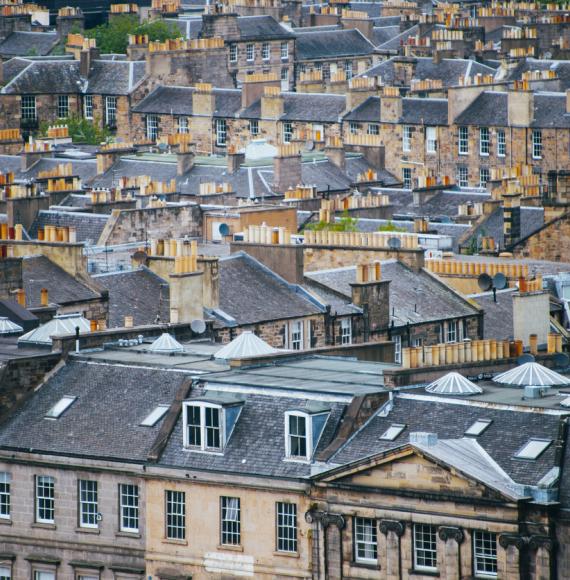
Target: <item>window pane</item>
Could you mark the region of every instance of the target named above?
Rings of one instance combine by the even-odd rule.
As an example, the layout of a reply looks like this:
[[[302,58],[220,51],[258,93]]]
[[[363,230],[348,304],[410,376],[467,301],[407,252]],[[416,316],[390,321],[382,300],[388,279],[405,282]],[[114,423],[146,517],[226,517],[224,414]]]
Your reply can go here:
[[[414,567],[418,569],[424,569],[437,570],[437,545],[436,530],[435,526],[422,524],[414,524]]]
[[[277,509],[277,550],[287,552],[297,552],[297,508],[296,504],[280,502],[276,503]]]
[[[221,497],[221,543],[225,545],[239,545],[241,540],[240,536],[241,532],[240,525],[240,498],[225,497]]]
[[[220,410],[217,408],[205,407],[206,446],[209,448],[219,449],[221,445]]]
[[[185,519],[186,515],[185,510],[185,492],[166,490],[166,536],[170,539],[185,539]]]
[[[7,566],[0,566],[0,580],[10,580],[11,576],[11,568]]]
[[[289,433],[290,453],[291,457],[300,457],[307,458],[307,444],[306,421],[305,417],[294,415],[289,415]]]
[[[120,529],[124,531],[138,531],[139,525],[139,493],[138,486],[129,484],[120,484]]]
[[[80,525],[84,527],[97,527],[98,525],[97,519],[98,507],[98,485],[96,481],[84,480],[80,480],[79,483],[80,520]]]
[[[187,406],[187,415],[188,443],[190,446],[194,446],[201,447],[201,438],[200,415],[200,407],[196,406]]]
[[[376,520],[368,518],[364,518],[356,517],[354,520],[354,526],[355,556],[356,560],[373,561],[377,561],[377,535]]]
[[[0,518],[10,518],[10,496],[11,474],[6,472],[0,472]]]
[[[496,534],[482,531],[473,531],[474,564],[475,573],[493,576],[497,576],[497,541]]]
[[[54,478],[49,476],[36,476],[36,521],[39,522],[53,523],[55,516],[54,493]]]

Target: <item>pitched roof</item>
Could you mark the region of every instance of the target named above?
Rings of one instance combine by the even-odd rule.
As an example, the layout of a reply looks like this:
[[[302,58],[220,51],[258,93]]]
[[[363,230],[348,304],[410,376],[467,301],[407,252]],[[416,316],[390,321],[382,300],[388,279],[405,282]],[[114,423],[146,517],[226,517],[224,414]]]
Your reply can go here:
[[[79,73],[79,62],[66,60],[34,60],[23,70],[2,88],[2,93],[16,94],[50,94],[54,93],[65,94],[76,94],[80,92],[81,80]]]
[[[402,98],[402,114],[400,122],[410,124],[441,125],[448,125],[448,103],[447,99],[426,98]]]
[[[237,23],[241,40],[258,39],[262,40],[265,39],[269,40],[274,39],[291,39],[295,37],[291,32],[271,16],[267,15],[260,15],[258,16],[241,16],[237,18]]]
[[[109,219],[110,215],[52,210],[40,210],[37,215],[35,220],[30,229],[30,235],[37,236],[37,232],[38,228],[43,228],[47,225],[74,227],[76,230],[76,238],[78,242],[86,242],[92,245],[96,245]]]
[[[299,318],[324,312],[324,307],[311,299],[301,287],[290,284],[256,260],[247,254],[241,252],[219,260],[220,309],[234,319],[239,324],[254,324],[264,321]]]
[[[59,37],[56,32],[43,32],[15,31],[0,43],[0,55],[5,57],[14,56],[29,56],[33,55],[42,56],[48,55],[53,49],[58,41]]]
[[[473,315],[478,311],[450,288],[442,284],[425,270],[414,271],[400,262],[391,260],[382,262],[382,280],[390,280],[390,317],[395,326],[405,326],[408,322],[414,324]],[[355,266],[341,269],[313,271],[305,273],[305,277],[327,286],[351,300],[351,289],[350,284],[356,282],[356,271]]]
[[[159,404],[171,404],[186,375],[182,373],[162,371],[143,367],[133,366],[100,364],[71,360],[42,386],[35,394],[0,430],[0,448],[14,448],[41,453],[67,454],[77,456],[107,458],[141,462],[145,460],[161,426],[161,420],[154,427],[144,427],[139,424]],[[45,420],[45,414],[64,396],[78,397],[68,410],[57,420]]]
[[[97,299],[101,296],[91,288],[68,273],[44,256],[31,256],[23,258],[22,265],[23,282],[28,307],[39,307],[41,303],[41,288],[47,288],[49,302],[53,304],[68,305],[84,301]]]
[[[124,327],[125,316],[132,316],[134,326],[154,324],[158,315],[162,322],[167,322],[169,318],[169,287],[167,282],[144,266],[136,270],[97,275],[93,277],[98,284],[109,291],[109,328]]]
[[[130,93],[138,82],[145,76],[145,61],[124,61],[96,60],[92,64],[89,74],[86,92],[88,94],[121,95],[126,95]]]
[[[350,29],[346,30],[320,31],[303,33],[297,36],[296,45],[296,58],[300,61],[306,60],[327,59],[332,59],[341,57],[362,56],[369,55],[374,52],[374,45],[356,29]]]
[[[470,295],[470,298],[476,302],[484,311],[484,339],[509,340],[513,338],[513,304],[512,297],[516,289],[511,288],[496,292],[496,303],[492,292]]]

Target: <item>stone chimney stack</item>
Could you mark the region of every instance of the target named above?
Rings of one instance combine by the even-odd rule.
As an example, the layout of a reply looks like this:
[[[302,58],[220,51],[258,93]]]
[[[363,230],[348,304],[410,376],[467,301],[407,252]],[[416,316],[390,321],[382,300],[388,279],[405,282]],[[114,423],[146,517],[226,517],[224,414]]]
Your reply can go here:
[[[527,80],[515,81],[513,90],[508,92],[508,122],[510,126],[523,127],[529,127],[533,120],[534,116],[534,95]]]
[[[181,176],[186,174],[193,168],[195,155],[194,148],[192,143],[188,143],[182,142],[179,146],[177,153],[176,151],[177,165],[177,176]]]
[[[85,24],[85,18],[81,8],[68,6],[59,9],[56,19],[56,27],[59,39],[63,43],[70,33],[79,33],[83,32]]]
[[[229,174],[233,174],[237,173],[245,161],[245,152],[241,151],[236,151],[235,146],[229,145],[227,153],[227,170]]]
[[[273,188],[276,193],[283,193],[289,189],[293,189],[302,183],[302,162],[301,155],[297,146],[292,144],[280,145],[279,144],[277,154],[274,159],[274,175]]]
[[[402,99],[398,88],[396,87],[386,86],[384,89],[380,99],[381,111],[380,120],[383,122],[394,123],[398,123],[402,114]]]
[[[175,271],[169,275],[170,293],[170,320],[171,324],[182,323],[190,323],[194,320],[203,318],[203,272],[199,271],[197,265],[197,246],[194,240],[189,246],[190,252],[181,251],[179,255],[175,255]]]
[[[330,162],[343,171],[345,170],[346,166],[346,158],[344,146],[341,138],[336,136],[330,138],[327,142],[324,152]]]
[[[264,119],[270,119],[277,120],[281,118],[284,113],[284,100],[279,87],[270,86],[266,86],[261,100],[261,117]]]
[[[513,331],[515,340],[522,340],[525,346],[529,346],[530,342],[530,335],[537,335],[537,344],[542,345],[547,344],[550,327],[550,301],[548,292],[540,290],[530,292],[520,291],[514,293],[512,298],[513,306]]]
[[[216,109],[215,100],[215,96],[212,85],[209,83],[197,83],[194,91],[192,97],[193,114],[196,115],[212,117]]]
[[[264,95],[265,87],[273,87],[279,90],[281,85],[281,82],[276,73],[256,73],[254,74],[248,74],[244,79],[242,87],[242,97],[241,104],[242,108],[246,108],[250,106],[258,100]]]
[[[521,207],[520,205],[521,193],[509,193],[503,195],[503,224],[504,244],[505,248],[509,247],[519,240],[521,235]]]

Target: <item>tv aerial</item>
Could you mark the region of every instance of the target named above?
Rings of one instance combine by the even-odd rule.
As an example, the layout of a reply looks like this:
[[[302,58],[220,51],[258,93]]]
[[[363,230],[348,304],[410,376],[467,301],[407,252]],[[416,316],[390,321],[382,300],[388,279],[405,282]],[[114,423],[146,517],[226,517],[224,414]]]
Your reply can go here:
[[[503,273],[499,272],[492,277],[486,273],[482,273],[478,278],[477,282],[480,289],[484,292],[491,290],[493,291],[493,298],[494,302],[497,302],[496,291],[504,289],[507,285],[507,278]]]

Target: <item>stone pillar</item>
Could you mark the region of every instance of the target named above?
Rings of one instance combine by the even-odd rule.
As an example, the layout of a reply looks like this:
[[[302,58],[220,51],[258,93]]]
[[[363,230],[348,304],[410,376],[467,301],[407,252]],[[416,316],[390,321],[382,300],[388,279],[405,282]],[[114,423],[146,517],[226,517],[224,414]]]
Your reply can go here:
[[[529,542],[529,547],[534,558],[535,580],[550,580],[553,576],[552,564],[553,562],[553,553],[555,545],[554,540],[547,536],[531,536]]]
[[[385,568],[385,572],[383,577],[387,580],[399,580],[402,576],[402,568],[401,555],[400,538],[404,535],[405,529],[405,523],[395,520],[381,520],[379,526],[380,532],[386,536],[386,553],[384,554]]]
[[[499,537],[499,543],[506,553],[506,560],[503,572],[500,576],[511,579],[521,578],[521,573],[520,558],[522,549],[525,543],[524,537],[513,534],[501,534]]]
[[[461,576],[460,565],[460,546],[464,539],[464,533],[459,527],[446,527],[444,526],[439,528],[439,538],[445,543],[444,556],[443,563],[444,561],[445,578],[448,580],[459,580]]]
[[[314,580],[341,580],[342,576],[342,531],[346,524],[344,517],[341,515],[318,510],[311,510],[305,513],[305,519],[308,523],[313,524],[313,572],[312,576]]]

